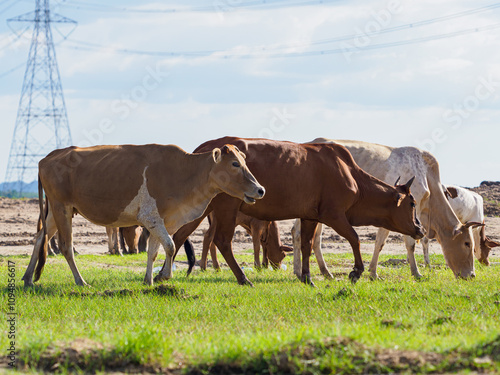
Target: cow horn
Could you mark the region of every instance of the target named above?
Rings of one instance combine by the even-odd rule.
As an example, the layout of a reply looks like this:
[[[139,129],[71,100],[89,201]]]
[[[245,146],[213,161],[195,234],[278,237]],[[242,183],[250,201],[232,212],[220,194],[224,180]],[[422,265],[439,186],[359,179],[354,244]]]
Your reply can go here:
[[[474,222],[469,222],[465,224],[464,225],[465,228],[470,228],[470,227],[474,228],[482,226],[486,226],[485,225],[484,223]]]
[[[409,190],[414,181],[416,177],[417,176],[413,176],[405,185],[408,190]]]
[[[399,176],[394,185],[395,186],[397,186],[401,178],[401,176]]]

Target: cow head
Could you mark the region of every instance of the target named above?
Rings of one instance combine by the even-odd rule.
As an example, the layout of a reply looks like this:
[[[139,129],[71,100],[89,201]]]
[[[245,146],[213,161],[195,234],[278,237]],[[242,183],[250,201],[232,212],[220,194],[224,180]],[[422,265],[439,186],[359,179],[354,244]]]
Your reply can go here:
[[[215,148],[212,152],[213,159],[215,163],[210,174],[212,179],[220,190],[234,197],[239,198],[248,204],[254,204],[257,199],[263,198],[265,191],[264,187],[259,184],[248,168],[245,161],[245,154],[240,151],[235,145],[225,145],[221,148]]]
[[[413,176],[406,184],[398,185],[399,179],[396,182],[392,201],[389,206],[392,228],[387,228],[410,236],[415,239],[421,239],[424,235],[424,231],[419,221],[416,216],[416,202],[410,191],[410,188],[415,178]]]
[[[261,243],[264,250],[264,254],[267,254],[267,257],[273,269],[280,269],[282,260],[286,257],[286,252],[291,252],[294,250],[287,246],[281,245],[278,223],[272,220],[262,234],[261,239]]]
[[[482,223],[470,222],[465,224],[459,223],[453,230],[450,236],[443,236],[438,239],[442,247],[444,256],[447,264],[454,273],[455,277],[466,279],[475,277],[473,247],[474,249],[474,242],[471,229],[484,225]]]
[[[489,259],[488,259],[491,248],[500,246],[500,243],[492,240],[485,235],[485,226],[483,225],[481,229],[480,238],[480,246],[475,248],[476,253],[476,257],[479,261],[481,263],[486,266],[490,265]]]

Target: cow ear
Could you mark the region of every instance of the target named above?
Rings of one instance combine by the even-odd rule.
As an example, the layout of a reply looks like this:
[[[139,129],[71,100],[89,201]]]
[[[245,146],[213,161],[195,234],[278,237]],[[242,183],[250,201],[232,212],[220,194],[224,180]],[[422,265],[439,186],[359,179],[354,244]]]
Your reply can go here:
[[[492,248],[500,246],[500,243],[497,242],[492,240],[487,237],[486,238],[485,242],[484,242],[487,247]]]
[[[463,231],[464,227],[465,228],[462,224],[458,224],[454,229],[453,231],[452,238],[453,240],[457,238]]]
[[[213,158],[215,162],[215,163],[219,163],[221,160],[222,159],[221,154],[221,149],[217,148],[214,148],[212,152]]]
[[[445,190],[445,195],[449,196],[452,200],[453,199],[458,197],[458,192],[456,188],[452,187],[447,187]]]
[[[405,195],[398,193],[396,197],[396,203],[397,207],[399,207],[404,199],[405,197]]]

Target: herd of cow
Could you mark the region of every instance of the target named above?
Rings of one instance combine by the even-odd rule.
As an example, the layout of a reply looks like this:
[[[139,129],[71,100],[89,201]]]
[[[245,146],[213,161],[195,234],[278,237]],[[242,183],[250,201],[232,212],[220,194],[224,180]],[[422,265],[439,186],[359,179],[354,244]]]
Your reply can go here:
[[[53,151],[39,163],[39,190],[40,216],[33,254],[23,279],[26,287],[40,278],[49,250],[49,241],[57,234],[60,250],[68,262],[77,285],[87,285],[75,265],[72,232],[72,217],[78,213],[93,223],[107,227],[111,251],[118,251],[118,227],[125,238],[130,251],[137,251],[140,241],[149,236],[145,283],[151,285],[153,281],[153,265],[161,244],[167,257],[155,281],[170,279],[176,251],[184,244],[189,262],[189,274],[195,263],[194,252],[188,238],[207,215],[211,226],[205,235],[200,266],[205,270],[209,249],[216,268],[216,246],[220,251],[240,284],[251,284],[234,258],[232,240],[236,225],[242,225],[252,236],[255,253],[255,266],[261,267],[259,251],[262,244],[264,254],[263,266],[279,267],[290,248],[281,244],[277,220],[297,219],[293,228],[294,273],[305,283],[313,285],[310,274],[309,260],[313,249],[323,276],[331,277],[321,253],[322,224],[329,226],[350,243],[354,256],[354,267],[348,278],[355,283],[364,271],[359,238],[353,226],[379,226],[373,255],[369,268],[371,278],[377,278],[378,256],[391,230],[403,234],[413,277],[421,277],[414,256],[416,240],[423,239],[425,263],[429,265],[428,240],[434,238],[440,243],[447,264],[457,278],[475,277],[474,255],[485,265],[489,264],[488,256],[491,248],[500,245],[486,237],[482,198],[473,192],[453,186],[445,187],[440,180],[438,162],[431,154],[413,147],[391,147],[357,141],[334,141],[322,138],[303,144],[272,140],[225,137],[203,143],[190,154],[173,145],[71,147]]]

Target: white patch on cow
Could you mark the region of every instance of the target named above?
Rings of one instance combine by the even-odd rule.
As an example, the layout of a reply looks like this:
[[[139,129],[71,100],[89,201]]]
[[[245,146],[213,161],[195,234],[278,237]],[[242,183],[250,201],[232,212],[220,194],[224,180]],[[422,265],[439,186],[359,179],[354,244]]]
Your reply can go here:
[[[127,221],[137,221],[147,227],[151,225],[163,225],[163,221],[159,214],[156,201],[149,193],[147,186],[146,172],[148,167],[146,166],[143,172],[143,182],[137,194],[120,215],[118,222]]]

